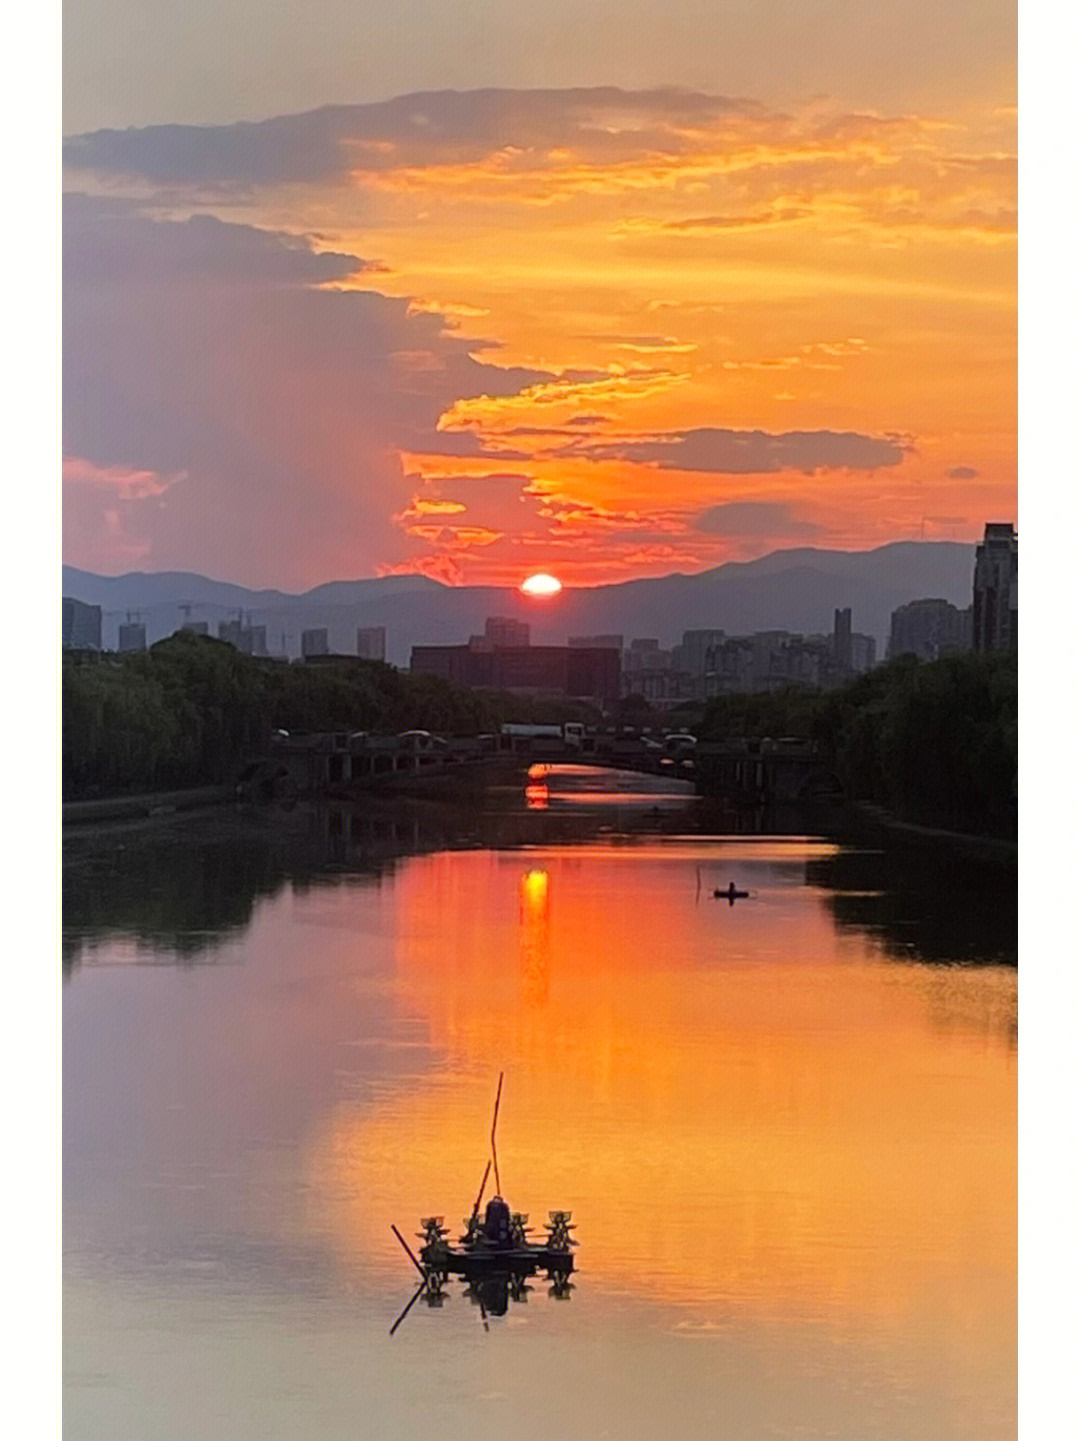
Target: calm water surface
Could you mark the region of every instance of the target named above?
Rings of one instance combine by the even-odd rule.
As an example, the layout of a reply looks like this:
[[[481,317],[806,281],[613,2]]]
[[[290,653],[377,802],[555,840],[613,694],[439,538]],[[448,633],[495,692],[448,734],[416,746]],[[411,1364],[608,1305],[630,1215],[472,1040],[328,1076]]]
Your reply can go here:
[[[548,775],[546,801],[515,795],[478,812],[268,814],[77,836],[67,847],[65,886],[65,1434],[69,1441],[267,1441],[306,1437],[558,1438],[1003,1438],[1015,1434],[1015,953],[1008,905],[969,876],[937,869],[935,882],[880,854],[802,836],[709,838],[683,802],[658,793],[602,801],[578,779]],[[572,1296],[554,1299],[543,1279],[488,1324],[454,1281],[441,1308],[416,1304],[392,1340],[387,1331],[412,1292],[413,1271],[390,1232],[438,1212],[455,1228],[471,1207],[483,1173],[496,1077],[504,1070],[499,1165],[509,1203],[541,1222],[553,1207],[572,1209],[581,1244]],[[712,894],[732,880],[751,896],[732,907]]]

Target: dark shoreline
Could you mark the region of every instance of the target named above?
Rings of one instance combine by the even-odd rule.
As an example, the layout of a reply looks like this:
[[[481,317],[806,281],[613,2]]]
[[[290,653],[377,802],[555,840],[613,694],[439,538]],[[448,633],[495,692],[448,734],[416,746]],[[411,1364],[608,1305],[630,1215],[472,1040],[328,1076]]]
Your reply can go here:
[[[1018,842],[995,837],[972,835],[899,820],[882,808],[867,802],[855,801],[850,804],[851,811],[864,823],[898,843],[913,846],[932,845],[964,859],[1004,867],[1016,867],[1018,863]]]
[[[929,850],[1003,870],[1014,870],[1018,863],[1018,842],[994,837],[971,835],[899,820],[879,806],[857,800],[830,814],[823,829],[841,841],[857,845],[885,841],[902,849]],[[181,812],[194,821],[194,812],[203,812],[208,819],[237,804],[247,808],[232,786],[220,786],[82,800],[62,803],[62,831],[105,829],[127,823],[165,821]],[[355,795],[305,799],[307,807],[355,805],[385,813],[404,804],[407,812],[452,811],[471,803],[483,805],[482,795],[489,787],[477,787],[475,778],[442,776],[417,778],[417,785],[374,789]],[[747,834],[739,825],[723,825],[734,816],[715,811],[716,835]],[[254,807],[269,816],[280,810],[273,803]]]
[[[182,810],[211,809],[236,799],[235,788],[226,786],[209,786],[173,791],[102,797],[75,801],[62,801],[61,818],[63,827],[98,824],[167,815]]]

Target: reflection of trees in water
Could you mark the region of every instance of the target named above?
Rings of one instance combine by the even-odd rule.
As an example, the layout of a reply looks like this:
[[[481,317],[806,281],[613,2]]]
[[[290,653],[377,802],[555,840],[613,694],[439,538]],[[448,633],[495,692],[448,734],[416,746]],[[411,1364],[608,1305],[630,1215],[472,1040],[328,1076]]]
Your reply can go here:
[[[714,805],[696,804],[671,809],[617,806],[566,812],[527,810],[520,788],[488,796],[481,807],[385,801],[295,808],[249,808],[99,829],[65,838],[63,880],[63,964],[68,971],[93,947],[109,939],[130,940],[185,962],[208,958],[221,941],[249,926],[256,902],[290,883],[300,887],[336,883],[348,875],[376,877],[401,856],[438,850],[482,847],[500,849],[584,842],[606,835],[740,834]],[[887,956],[926,961],[1015,963],[1017,911],[1015,871],[986,868],[919,847],[848,851],[805,863],[806,882],[827,892],[827,903],[838,925],[877,936]],[[790,831],[822,834],[825,829],[796,814]]]
[[[80,963],[89,948],[111,939],[127,939],[187,962],[202,958],[230,935],[242,932],[250,923],[257,900],[275,894],[287,882],[301,886],[339,880],[346,852],[340,836],[333,834],[327,816],[314,813],[282,818],[280,813],[267,812],[255,818],[228,813],[170,824],[103,830],[65,846],[63,877],[64,940],[62,954],[65,971]],[[373,847],[366,864],[353,854],[351,870],[376,875],[393,852]]]
[[[952,963],[1017,963],[1017,890],[1015,869],[967,861],[928,844],[871,850],[851,849],[807,862],[806,882],[829,892],[826,902],[839,927],[866,932],[878,939],[885,955],[896,959]]]

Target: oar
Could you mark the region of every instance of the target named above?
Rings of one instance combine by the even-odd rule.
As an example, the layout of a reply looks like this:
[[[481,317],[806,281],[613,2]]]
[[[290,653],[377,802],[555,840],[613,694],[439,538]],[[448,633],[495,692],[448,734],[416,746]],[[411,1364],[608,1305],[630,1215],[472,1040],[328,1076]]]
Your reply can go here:
[[[391,1228],[397,1238],[404,1249],[420,1275],[426,1283],[427,1277],[427,1273],[416,1257],[396,1226],[391,1222]]]
[[[418,1287],[390,1329],[389,1334],[392,1337],[419,1297],[425,1289],[426,1281]]]

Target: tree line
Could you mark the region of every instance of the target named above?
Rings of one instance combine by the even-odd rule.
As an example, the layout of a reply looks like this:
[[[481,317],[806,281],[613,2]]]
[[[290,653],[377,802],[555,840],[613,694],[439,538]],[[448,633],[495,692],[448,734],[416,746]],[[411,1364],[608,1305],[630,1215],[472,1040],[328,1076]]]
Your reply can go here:
[[[416,728],[463,736],[495,731],[504,723],[596,719],[596,714],[572,702],[547,702],[501,694],[469,691],[436,677],[405,673],[379,662],[344,659],[302,665],[245,656],[228,642],[180,631],[140,653],[104,657],[89,665],[66,655],[62,667],[62,779],[65,799],[230,783],[244,759],[264,751],[275,729],[297,733],[362,730],[385,734]]]
[[[902,820],[976,834],[1015,838],[1017,823],[1017,654],[964,652],[923,663],[911,654],[899,657],[832,691],[792,689],[773,694],[725,695],[708,703],[699,725],[699,738],[718,740],[795,736],[816,740],[848,797],[877,804]]]
[[[65,799],[230,783],[244,760],[265,750],[274,729],[296,733],[364,730],[387,734],[416,728],[463,736],[495,731],[504,723],[600,719],[598,713],[573,702],[549,702],[461,688],[435,677],[411,675],[375,661],[341,660],[299,665],[253,658],[216,639],[181,631],[141,653],[81,664],[66,656],[62,671],[62,773]],[[832,691],[794,688],[777,693],[721,696],[706,704],[696,730],[705,740],[797,736],[816,740],[849,798],[879,804],[902,819],[985,835],[1015,836],[1017,815],[1017,655],[960,653],[925,663],[904,655]]]

